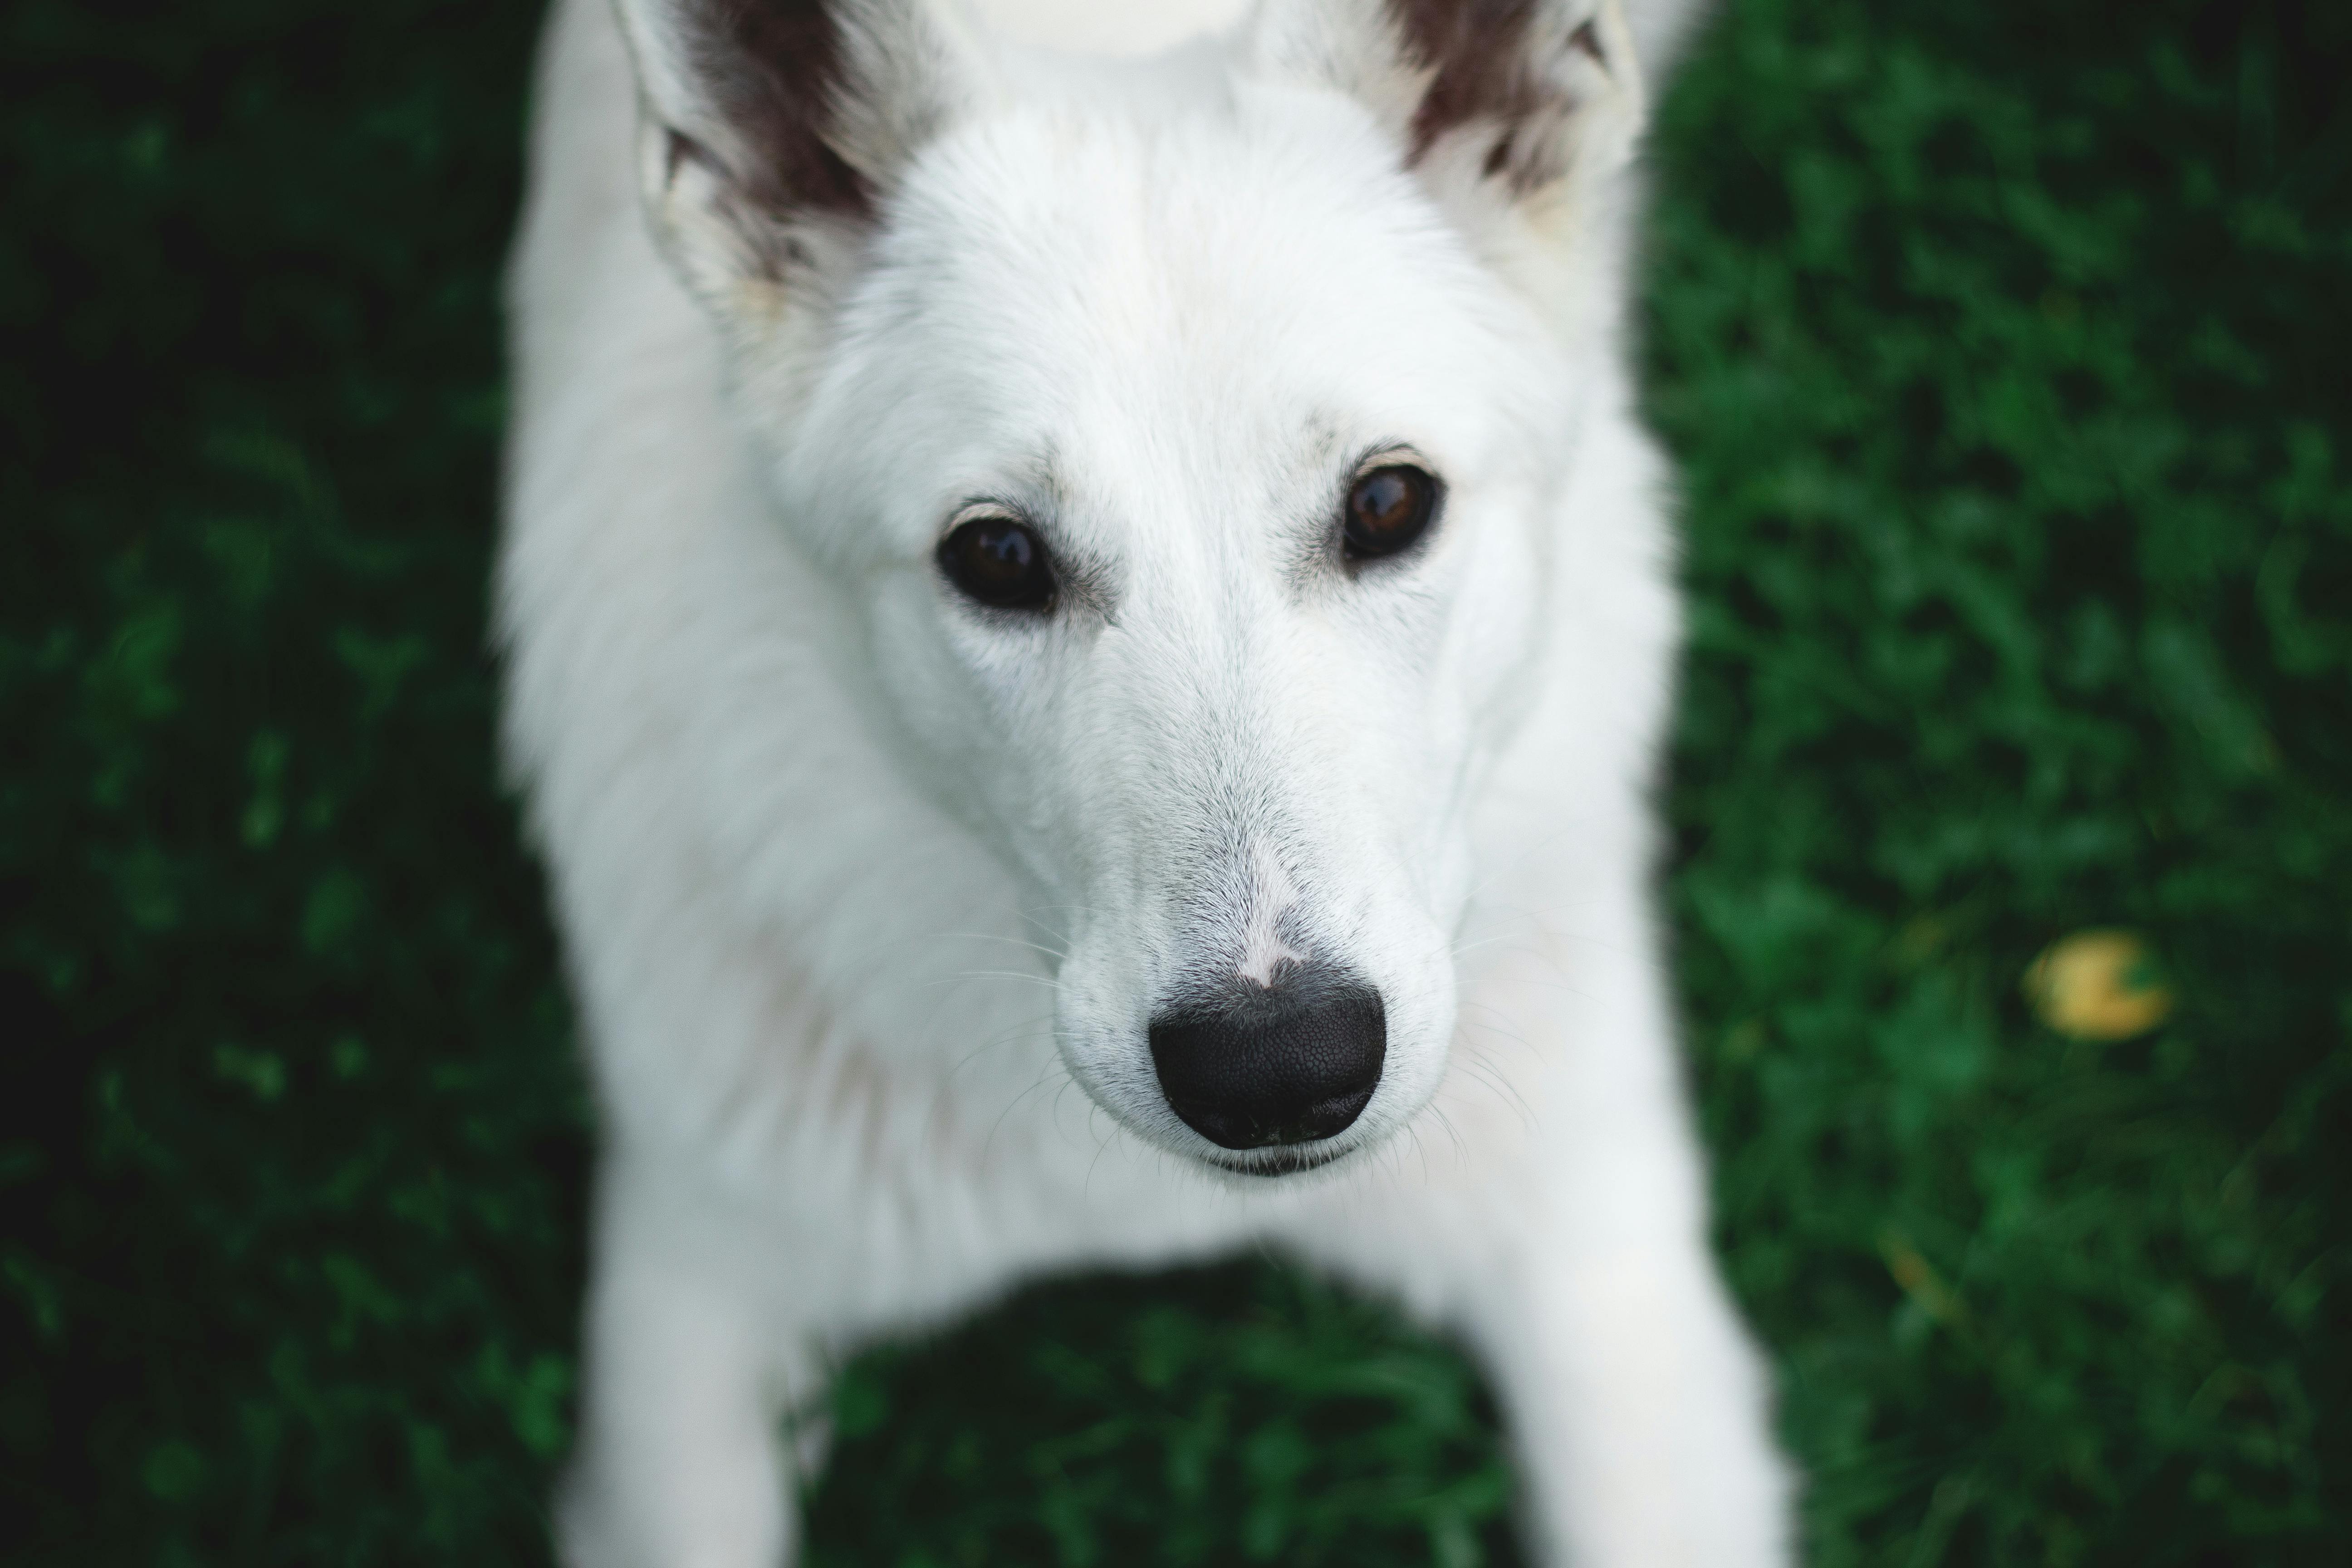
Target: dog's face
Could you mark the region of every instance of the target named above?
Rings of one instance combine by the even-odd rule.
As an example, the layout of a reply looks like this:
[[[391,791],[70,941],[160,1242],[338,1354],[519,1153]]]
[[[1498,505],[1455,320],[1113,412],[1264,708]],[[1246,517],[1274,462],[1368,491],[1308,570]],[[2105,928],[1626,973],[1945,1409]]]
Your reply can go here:
[[[1589,6],[1517,6],[1517,57],[1463,63],[1444,115],[1428,110],[1452,79],[1433,43],[1377,7],[1298,2],[1223,56],[1111,92],[1022,87],[919,15],[777,7],[804,24],[793,47],[824,58],[833,118],[761,133],[809,139],[781,196],[740,171],[765,152],[709,104],[746,121],[740,81],[687,93],[659,65],[693,8],[635,19],[650,98],[647,167],[674,258],[736,334],[744,406],[774,452],[782,513],[862,609],[863,659],[906,767],[1023,876],[1042,942],[1058,952],[1057,1040],[1074,1076],[1120,1122],[1158,1144],[1234,1172],[1273,1175],[1328,1163],[1402,1126],[1436,1089],[1454,1028],[1453,932],[1472,886],[1466,817],[1488,755],[1507,733],[1542,636],[1549,538],[1578,395],[1572,302],[1582,224],[1617,153],[1589,121],[1637,97],[1621,28]],[[678,58],[764,47],[737,22]]]

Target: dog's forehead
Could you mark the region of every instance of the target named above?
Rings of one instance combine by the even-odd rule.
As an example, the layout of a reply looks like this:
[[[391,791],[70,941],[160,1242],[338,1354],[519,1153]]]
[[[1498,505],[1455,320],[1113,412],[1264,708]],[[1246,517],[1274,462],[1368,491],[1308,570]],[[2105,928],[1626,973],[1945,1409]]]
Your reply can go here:
[[[886,279],[867,316],[877,361],[924,369],[902,384],[898,407],[928,411],[933,428],[961,431],[974,464],[1021,455],[1056,482],[1090,489],[1089,475],[1262,489],[1300,470],[1326,470],[1376,443],[1473,444],[1492,438],[1494,405],[1528,396],[1526,314],[1475,260],[1367,123],[1338,105],[1244,101],[1205,105],[1196,112],[1123,115],[1092,105],[1033,105],[958,131],[920,161],[895,205],[880,255]]]
[[[939,198],[913,205],[908,226],[930,242],[923,267],[935,307],[961,305],[998,361],[1104,381],[1094,395],[1135,382],[1118,367],[1145,362],[1160,373],[1224,374],[1238,363],[1255,366],[1259,385],[1312,373],[1319,362],[1345,374],[1389,342],[1397,353],[1443,360],[1467,346],[1459,315],[1474,309],[1484,279],[1452,231],[1374,139],[1333,118],[1207,107],[1194,113],[1124,116],[1084,105],[1046,106],[1003,116],[947,144],[928,184]]]

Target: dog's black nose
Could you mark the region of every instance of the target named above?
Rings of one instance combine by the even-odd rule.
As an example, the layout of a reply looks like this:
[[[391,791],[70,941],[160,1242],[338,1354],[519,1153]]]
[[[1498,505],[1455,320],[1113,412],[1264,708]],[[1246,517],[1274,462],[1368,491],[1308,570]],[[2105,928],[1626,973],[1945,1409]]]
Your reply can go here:
[[[1312,1142],[1334,1136],[1355,1121],[1377,1088],[1386,1053],[1384,1011],[1380,993],[1324,966],[1311,965],[1282,974],[1272,990],[1249,986],[1175,1005],[1150,1026],[1149,1039],[1160,1082],[1170,1105],[1188,1125],[1221,1147],[1236,1150]]]

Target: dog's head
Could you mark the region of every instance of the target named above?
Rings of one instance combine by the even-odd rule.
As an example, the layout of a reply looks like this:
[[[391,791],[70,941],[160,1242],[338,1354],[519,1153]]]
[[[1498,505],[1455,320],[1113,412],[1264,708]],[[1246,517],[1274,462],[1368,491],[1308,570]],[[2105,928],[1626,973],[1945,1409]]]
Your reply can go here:
[[[1616,181],[1640,120],[1642,91],[1617,0],[1269,0],[1236,37],[1144,68],[1088,68],[1018,57],[916,0],[625,0],[646,105],[642,173],[666,251],[731,339],[740,405],[772,455],[782,518],[859,610],[863,663],[908,769],[1020,872],[1061,942],[1057,1038],[1073,1074],[1122,1123],[1162,1146],[1240,1173],[1280,1173],[1329,1162],[1402,1125],[1435,1091],[1454,1026],[1453,933],[1471,890],[1467,813],[1524,697],[1544,631],[1552,531],[1585,374],[1610,334]]]

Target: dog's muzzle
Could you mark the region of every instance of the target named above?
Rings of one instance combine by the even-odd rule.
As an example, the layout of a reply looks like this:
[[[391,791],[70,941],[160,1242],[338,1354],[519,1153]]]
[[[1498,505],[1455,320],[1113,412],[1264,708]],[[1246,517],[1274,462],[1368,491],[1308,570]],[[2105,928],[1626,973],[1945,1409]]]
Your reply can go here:
[[[1281,972],[1271,989],[1243,984],[1232,990],[1179,999],[1150,1025],[1149,1041],[1160,1085],[1170,1105],[1186,1124],[1219,1147],[1236,1151],[1316,1143],[1335,1137],[1356,1121],[1377,1089],[1385,1058],[1385,1013],[1379,991],[1330,966],[1312,963]],[[1309,1149],[1297,1152],[1306,1158],[1277,1163],[1281,1171],[1320,1164]]]

